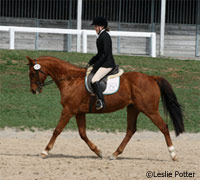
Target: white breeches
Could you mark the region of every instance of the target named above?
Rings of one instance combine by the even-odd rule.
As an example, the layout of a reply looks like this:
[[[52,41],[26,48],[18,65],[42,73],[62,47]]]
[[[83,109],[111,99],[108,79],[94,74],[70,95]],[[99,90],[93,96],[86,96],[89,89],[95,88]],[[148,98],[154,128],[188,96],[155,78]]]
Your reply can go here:
[[[101,80],[102,78],[112,70],[112,68],[108,68],[100,67],[95,74],[92,79],[92,83],[94,83]]]

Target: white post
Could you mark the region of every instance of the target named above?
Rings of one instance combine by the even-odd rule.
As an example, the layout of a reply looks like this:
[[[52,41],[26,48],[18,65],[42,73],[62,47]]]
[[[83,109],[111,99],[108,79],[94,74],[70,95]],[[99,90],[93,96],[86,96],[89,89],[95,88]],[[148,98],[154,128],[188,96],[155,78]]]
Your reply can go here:
[[[165,16],[166,4],[166,0],[162,0],[161,7],[161,15],[160,30],[160,55],[163,56],[164,54],[164,41],[165,27]]]
[[[151,55],[152,57],[156,57],[156,33],[152,33],[151,36]]]
[[[10,49],[12,49],[13,51],[14,47],[15,33],[15,32],[13,28],[11,28],[9,29],[10,37]]]
[[[87,32],[88,31],[84,30],[82,32],[82,38],[83,44],[82,42],[83,46],[83,53],[87,53]]]
[[[82,0],[78,0],[77,15],[77,29],[80,30],[81,30],[81,24],[82,10]],[[79,33],[77,36],[77,52],[80,52],[81,46],[81,36]]]

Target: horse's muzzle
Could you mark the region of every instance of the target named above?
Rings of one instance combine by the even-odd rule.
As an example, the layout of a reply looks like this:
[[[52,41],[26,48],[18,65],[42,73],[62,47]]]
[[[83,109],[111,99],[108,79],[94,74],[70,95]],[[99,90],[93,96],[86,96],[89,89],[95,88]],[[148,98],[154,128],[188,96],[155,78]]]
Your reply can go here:
[[[40,94],[41,92],[42,91],[37,89],[35,90],[31,89],[31,92],[34,94]]]
[[[35,90],[31,90],[33,94],[36,94],[36,91]]]

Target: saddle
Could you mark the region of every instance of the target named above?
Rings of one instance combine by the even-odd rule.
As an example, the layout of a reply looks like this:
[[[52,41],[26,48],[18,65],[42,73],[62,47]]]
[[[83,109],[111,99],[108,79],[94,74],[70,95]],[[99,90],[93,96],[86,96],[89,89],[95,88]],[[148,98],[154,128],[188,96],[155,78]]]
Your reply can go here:
[[[120,84],[120,76],[122,75],[124,71],[121,69],[119,69],[119,66],[117,66],[110,71],[105,77],[100,80],[100,85],[102,89],[104,95],[113,94],[117,92],[119,88]],[[91,72],[93,68],[94,67],[89,67],[87,70],[85,80],[85,86],[88,92],[92,94],[92,95],[96,95],[95,94],[92,87],[91,81],[94,75],[95,74]]]

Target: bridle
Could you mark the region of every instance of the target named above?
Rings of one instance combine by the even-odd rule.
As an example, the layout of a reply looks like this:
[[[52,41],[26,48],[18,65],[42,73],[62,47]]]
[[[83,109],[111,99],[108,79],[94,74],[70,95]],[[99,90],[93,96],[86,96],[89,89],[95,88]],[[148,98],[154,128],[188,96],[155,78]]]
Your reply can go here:
[[[40,69],[35,68],[36,66],[34,65],[39,65],[40,68],[40,66],[41,65],[37,64],[37,60],[35,58],[35,64],[33,65],[34,64],[29,64],[30,66],[34,66],[34,69],[36,78],[36,82],[31,82],[31,84],[37,84],[38,85],[38,89],[41,90],[42,88],[43,87],[53,83],[55,82],[52,80],[46,81],[48,82],[42,83],[40,80],[39,73],[41,73],[47,76],[49,75],[47,74],[39,68]]]

